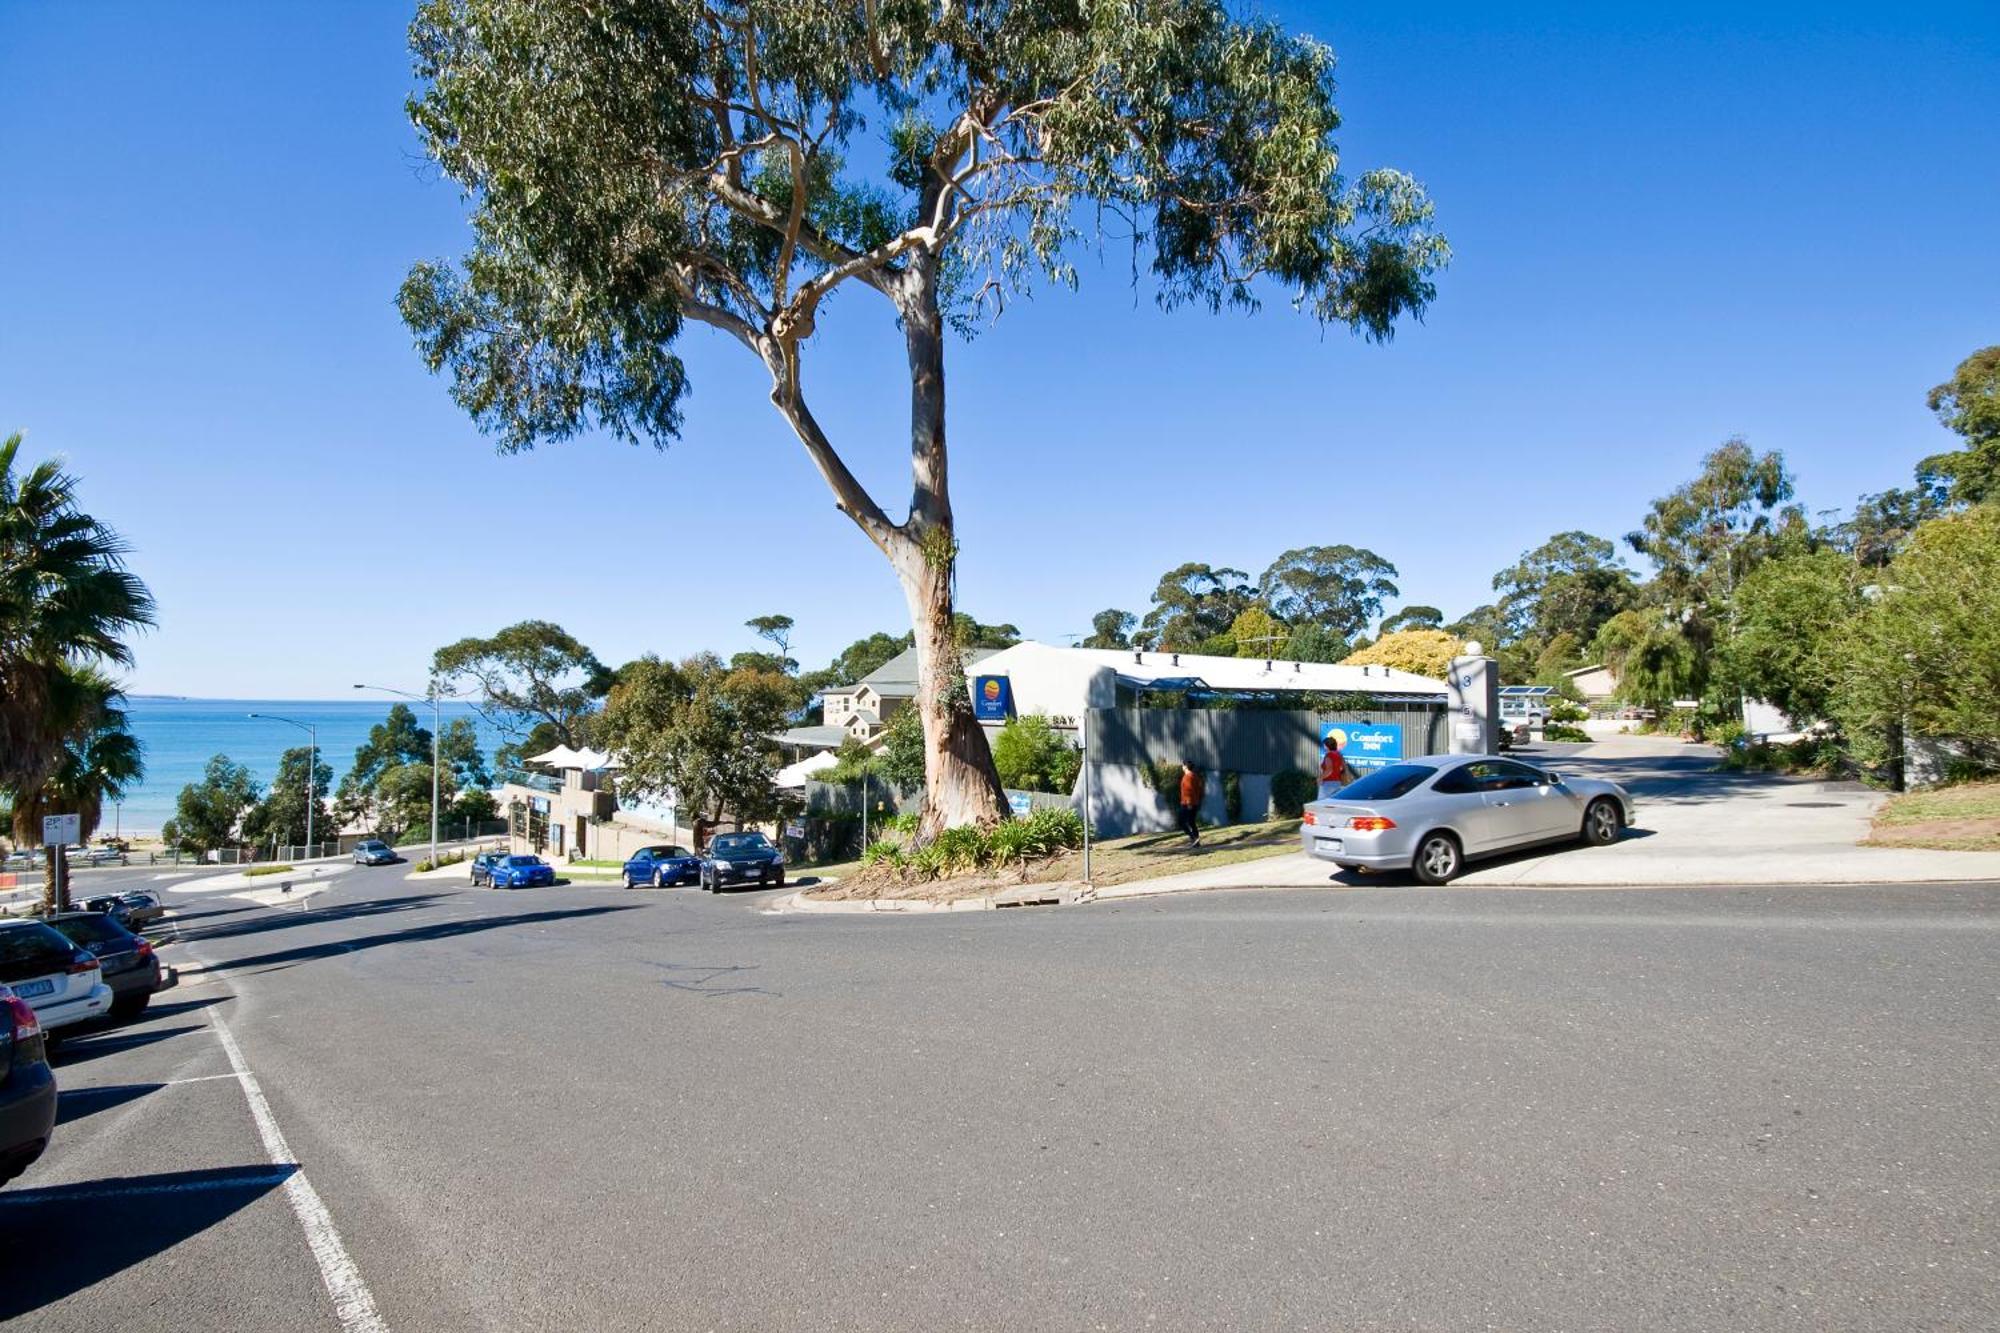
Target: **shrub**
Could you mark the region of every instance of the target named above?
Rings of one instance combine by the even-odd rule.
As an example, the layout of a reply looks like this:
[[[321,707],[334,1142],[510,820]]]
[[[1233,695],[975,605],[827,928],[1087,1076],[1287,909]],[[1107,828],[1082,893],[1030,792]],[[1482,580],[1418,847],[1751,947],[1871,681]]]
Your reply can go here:
[[[1557,723],[1572,722],[1580,722],[1587,719],[1588,711],[1581,703],[1557,695],[1551,699],[1549,705],[1549,721]]]
[[[1563,722],[1552,722],[1544,726],[1542,734],[1544,741],[1582,743],[1590,741],[1590,734],[1579,727]]]
[[[917,812],[911,811],[890,816],[879,821],[879,826],[884,832],[905,835],[914,835],[919,828],[920,817]]]
[[[296,868],[290,864],[271,864],[246,868],[243,872],[244,877],[256,877],[291,872]],[[420,865],[419,869],[426,868]]]
[[[1154,790],[1171,802],[1177,801],[1183,764],[1177,761],[1163,761],[1142,763],[1140,771]]]
[[[979,829],[972,827],[961,827],[944,830],[926,847],[921,850],[919,855],[935,851],[946,871],[976,868],[986,860],[988,855],[988,840]]]
[[[938,879],[953,869],[946,848],[935,840],[902,857],[902,862],[906,868],[924,879]]]
[[[1067,808],[1046,808],[1032,813],[1027,819],[1019,821],[1027,830],[1027,848],[1033,854],[1047,856],[1066,849],[1080,847],[1083,840],[1083,821],[1076,812]]]
[[[1222,773],[1222,786],[1225,810],[1225,822],[1233,825],[1241,822],[1242,814],[1242,789],[1240,773],[1232,770]]]
[[[1024,860],[1033,841],[1031,832],[1026,822],[1019,820],[1010,820],[993,828],[986,838],[986,853],[993,864],[1008,864]]]
[[[1317,798],[1318,788],[1316,777],[1296,768],[1287,768],[1274,775],[1271,782],[1271,812],[1273,817],[1283,819],[1300,818],[1306,803]]]
[[[1022,790],[1067,794],[1073,789],[1081,762],[1080,752],[1041,715],[1026,715],[1011,719],[1000,729],[993,742],[992,753],[996,769],[1005,787]]]
[[[869,844],[863,851],[860,859],[863,866],[872,867],[883,864],[892,867],[901,867],[905,861],[904,849],[899,843],[888,840],[879,840]]]
[[[1729,719],[1707,727],[1705,737],[1709,742],[1726,749],[1741,748],[1746,742],[1746,729],[1740,719]]]

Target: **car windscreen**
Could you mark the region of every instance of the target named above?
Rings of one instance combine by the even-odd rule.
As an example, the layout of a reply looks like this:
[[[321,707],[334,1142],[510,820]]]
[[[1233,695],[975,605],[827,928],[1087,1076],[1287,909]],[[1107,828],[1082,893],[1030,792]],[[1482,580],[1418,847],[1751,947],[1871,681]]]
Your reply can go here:
[[[710,846],[713,851],[721,854],[764,849],[770,845],[761,833],[750,833],[718,836]]]
[[[107,916],[79,916],[60,919],[51,923],[54,928],[73,942],[100,952],[107,950],[116,951],[129,948],[136,937]]]
[[[512,856],[507,858],[505,864],[513,868],[530,867],[540,864],[537,858],[530,856]]]
[[[1342,802],[1355,801],[1381,801],[1399,798],[1414,790],[1437,771],[1427,765],[1393,765],[1372,771],[1337,792],[1331,799]]]

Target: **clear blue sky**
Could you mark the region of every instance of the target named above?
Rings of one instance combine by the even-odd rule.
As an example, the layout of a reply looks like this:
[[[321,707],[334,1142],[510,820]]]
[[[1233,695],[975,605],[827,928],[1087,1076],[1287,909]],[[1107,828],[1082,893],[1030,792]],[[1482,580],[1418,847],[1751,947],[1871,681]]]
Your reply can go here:
[[[1085,264],[1081,293],[1045,293],[951,356],[950,381],[963,608],[1056,642],[1110,604],[1141,612],[1159,572],[1190,558],[1257,571],[1285,546],[1352,541],[1400,565],[1405,598],[1457,613],[1486,598],[1490,574],[1554,531],[1579,527],[1616,537],[1727,435],[1786,452],[1814,509],[1906,481],[1910,462],[1949,443],[1921,399],[1967,353],[2000,337],[2000,7],[1827,5],[1778,10],[1718,5],[1634,19],[1628,6],[1276,6],[1340,52],[1348,163],[1399,166],[1427,182],[1457,253],[1429,320],[1383,348],[1317,329],[1276,302],[1258,317],[1161,314],[1131,290],[1117,250]],[[797,618],[796,653],[814,665],[861,633],[908,623],[887,566],[834,509],[740,349],[697,331],[684,346],[695,384],[685,439],[663,454],[596,439],[500,458],[418,364],[391,298],[411,260],[457,254],[465,234],[455,190],[426,169],[403,115],[408,4],[0,3],[0,428],[26,428],[32,453],[62,452],[82,475],[90,508],[129,534],[163,621],[140,645],[135,690],[208,695],[343,696],[352,680],[418,684],[435,645],[533,615],[563,622],[608,659],[750,646],[744,618],[772,611]],[[898,512],[907,496],[900,350],[872,302],[849,301],[807,363],[818,411],[859,471]]]

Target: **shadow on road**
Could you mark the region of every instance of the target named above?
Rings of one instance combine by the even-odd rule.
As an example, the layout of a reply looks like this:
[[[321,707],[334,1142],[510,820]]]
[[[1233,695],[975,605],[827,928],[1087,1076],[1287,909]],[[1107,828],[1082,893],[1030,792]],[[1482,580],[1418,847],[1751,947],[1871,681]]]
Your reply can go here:
[[[138,1031],[122,1031],[101,1035],[77,1035],[64,1040],[50,1060],[51,1065],[72,1066],[106,1055],[147,1045],[186,1033],[206,1030],[201,1025],[182,1026]]]
[[[105,1110],[111,1110],[157,1091],[166,1085],[159,1083],[137,1083],[73,1089],[62,1089],[59,1093],[57,1120],[58,1125],[67,1124]]]
[[[639,904],[607,905],[438,922],[395,931],[305,945],[272,952],[223,960],[200,972],[210,975],[254,969],[270,970],[308,961],[392,945],[453,938],[509,928],[591,917],[613,913],[643,910]]]
[[[280,1185],[297,1167],[258,1165],[106,1179],[71,1185],[12,1190],[0,1195],[0,1321],[15,1318],[82,1291],[218,1224]]]
[[[226,922],[211,926],[182,930],[179,939],[184,942],[205,942],[329,922],[421,909],[453,894],[431,893],[360,901],[303,910],[288,908],[262,909],[265,914],[251,920]]]

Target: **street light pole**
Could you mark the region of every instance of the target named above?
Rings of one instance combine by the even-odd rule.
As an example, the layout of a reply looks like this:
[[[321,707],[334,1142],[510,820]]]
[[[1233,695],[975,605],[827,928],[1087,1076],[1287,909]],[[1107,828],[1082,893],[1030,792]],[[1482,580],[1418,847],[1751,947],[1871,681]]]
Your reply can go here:
[[[307,731],[309,735],[309,758],[306,773],[306,818],[305,835],[308,860],[313,856],[313,819],[316,802],[316,724],[300,722],[294,719],[252,712],[248,716],[253,719],[278,721]]]
[[[371,689],[430,704],[433,711],[433,786],[431,808],[430,861],[433,869],[438,865],[441,725],[440,720],[440,695],[434,687],[424,695],[377,685],[356,684],[354,688],[361,690]]]

